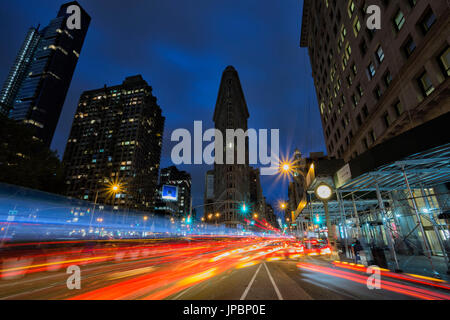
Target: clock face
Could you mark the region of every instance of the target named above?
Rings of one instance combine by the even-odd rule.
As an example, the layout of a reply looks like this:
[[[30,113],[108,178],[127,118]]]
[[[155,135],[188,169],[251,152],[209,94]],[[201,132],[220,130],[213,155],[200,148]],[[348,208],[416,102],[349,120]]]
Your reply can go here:
[[[316,192],[317,196],[321,199],[325,200],[330,198],[332,194],[332,191],[330,187],[326,185],[321,185],[317,188]]]

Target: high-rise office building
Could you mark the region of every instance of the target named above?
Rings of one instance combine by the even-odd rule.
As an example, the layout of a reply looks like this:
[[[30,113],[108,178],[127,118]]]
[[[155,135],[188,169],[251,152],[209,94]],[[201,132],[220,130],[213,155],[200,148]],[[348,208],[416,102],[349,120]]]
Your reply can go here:
[[[204,212],[203,217],[205,222],[211,223],[215,222],[213,218],[215,217],[214,214],[214,196],[215,198],[214,191],[214,170],[208,170],[205,176],[205,180],[204,201]]]
[[[191,175],[185,171],[178,170],[174,165],[170,167],[161,169],[160,176],[160,186],[158,192],[158,197],[156,200],[155,211],[165,211],[158,208],[170,208],[169,212],[163,212],[175,216],[179,218],[185,217],[191,213],[191,188],[192,182]],[[162,199],[162,187],[165,185],[176,186],[178,190],[178,197],[174,205],[171,205],[169,201]]]
[[[101,203],[147,211],[152,209],[156,189],[158,185],[158,175],[160,163],[163,130],[165,120],[155,98],[152,94],[152,89],[142,77],[139,75],[126,78],[121,85],[113,86],[85,92],[81,95],[64,156],[64,163],[66,167],[66,173],[67,195],[85,200],[94,201],[97,197],[97,203]],[[113,184],[121,185],[118,191],[113,197],[107,187]]]
[[[214,176],[215,212],[220,214],[220,219],[218,222],[230,227],[235,227],[243,223],[245,216],[252,213],[245,210],[241,210],[244,204],[248,205],[249,200],[248,147],[248,140],[245,141],[245,164],[237,164],[237,148],[238,142],[235,138],[235,143],[230,145],[224,145],[224,155],[226,155],[226,148],[230,148],[234,150],[235,164],[221,164],[215,163],[214,168]],[[247,121],[249,117],[249,113],[237,71],[232,66],[228,66],[223,73],[221,81],[216,105],[213,120],[215,124],[215,128],[221,131],[226,142],[226,129],[240,129],[247,132]]]
[[[276,228],[280,228],[279,224],[277,220],[277,217],[273,208],[271,204],[267,202],[266,198],[265,201],[265,217],[268,222],[272,227]]]
[[[450,50],[448,36],[450,20],[450,8],[446,0],[381,1],[383,0],[363,1],[350,0],[328,1],[304,0],[301,39],[301,47],[308,47],[327,149],[329,155],[348,161],[372,147],[450,111],[449,85],[450,65]],[[381,29],[372,31],[366,27],[367,11],[368,5],[378,5],[381,10]]]
[[[51,21],[49,25],[41,30],[30,28],[24,43],[18,54],[14,64],[1,92],[0,101],[1,108],[4,114],[9,113],[10,118],[24,123],[35,129],[35,137],[50,146],[80,54],[90,23],[91,18],[76,1],[61,6],[56,18]],[[71,5],[77,5],[80,9],[80,29],[69,29],[67,21],[73,12],[66,12]]]
[[[260,219],[265,218],[265,202],[262,189],[260,178],[260,169],[258,168],[249,167],[249,190],[250,196],[249,207],[253,213],[257,213]]]
[[[16,57],[16,59],[11,69],[0,93],[0,114],[7,116],[13,107],[15,99],[22,83],[25,78],[28,68],[32,59],[41,36],[37,28],[30,28],[20,49]]]

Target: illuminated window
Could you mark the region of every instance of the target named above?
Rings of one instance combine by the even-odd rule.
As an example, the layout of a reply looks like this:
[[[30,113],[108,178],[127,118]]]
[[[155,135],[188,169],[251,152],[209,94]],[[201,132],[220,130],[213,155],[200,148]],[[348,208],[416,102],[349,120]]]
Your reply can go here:
[[[396,14],[394,18],[394,26],[397,31],[400,31],[403,26],[405,22],[405,18],[403,12],[399,9]]]
[[[385,56],[382,48],[380,44],[376,52],[376,56],[379,63],[382,63],[384,60]]]
[[[439,57],[439,64],[443,72],[446,77],[450,76],[450,47],[447,47],[442,53]]]
[[[350,18],[351,18],[356,8],[354,1],[355,0],[351,0],[349,1],[348,12]]]
[[[367,68],[367,73],[369,80],[373,79],[374,75],[375,77],[376,72],[375,67],[372,61]]]
[[[357,16],[354,22],[353,27],[353,28],[355,36],[357,36],[358,35],[360,30],[361,30],[361,24],[358,17]]]
[[[424,96],[426,97],[433,93],[435,89],[427,73],[425,71],[418,79],[419,86]]]

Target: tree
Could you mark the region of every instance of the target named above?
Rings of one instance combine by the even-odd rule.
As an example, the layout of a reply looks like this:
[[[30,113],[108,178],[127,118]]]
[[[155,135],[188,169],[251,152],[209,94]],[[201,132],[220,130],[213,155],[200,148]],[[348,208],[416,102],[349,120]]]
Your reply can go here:
[[[0,182],[17,185],[48,192],[57,193],[62,193],[64,189],[64,172],[63,167],[55,151],[51,151],[45,144],[35,138],[32,129],[20,123],[0,115]]]

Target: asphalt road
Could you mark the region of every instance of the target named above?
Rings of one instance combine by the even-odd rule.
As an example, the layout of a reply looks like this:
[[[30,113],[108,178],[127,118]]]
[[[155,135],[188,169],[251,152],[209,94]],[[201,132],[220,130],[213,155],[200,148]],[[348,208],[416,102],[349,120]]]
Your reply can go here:
[[[337,265],[322,257],[303,256],[289,259],[276,244],[263,243],[259,240],[235,240],[226,242],[199,241],[180,243],[150,243],[121,247],[114,246],[91,248],[61,249],[36,253],[32,250],[21,254],[20,258],[3,259],[0,271],[0,300],[58,300],[62,299],[93,300],[138,299],[203,300],[361,300],[450,299],[450,287],[444,283],[438,283],[439,287],[427,280],[423,283],[417,283],[418,278],[398,279],[396,273],[381,277],[381,289],[369,289],[367,285],[368,274],[355,266]],[[80,267],[80,289],[69,290],[67,282],[71,274],[67,274],[67,267],[74,264]]]
[[[189,288],[168,298],[172,299],[193,300],[362,300],[393,300],[418,299],[407,295],[392,292],[385,290],[370,290],[365,285],[348,280],[307,270],[298,270],[297,261],[272,261],[262,263],[243,269],[235,269],[224,274],[213,278]],[[323,266],[328,266],[329,262],[316,258],[303,258],[302,261]]]

